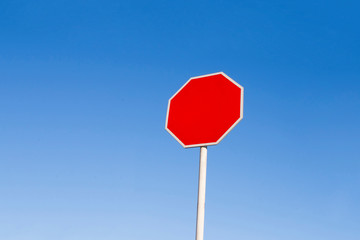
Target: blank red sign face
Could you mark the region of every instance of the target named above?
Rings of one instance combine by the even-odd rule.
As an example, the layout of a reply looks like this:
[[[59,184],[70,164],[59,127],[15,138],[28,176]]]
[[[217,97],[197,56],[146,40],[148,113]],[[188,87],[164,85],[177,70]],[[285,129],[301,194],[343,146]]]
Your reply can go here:
[[[238,84],[229,77],[223,73],[216,73],[192,78],[169,100],[166,124],[166,129],[184,148],[192,147],[213,145],[218,144],[235,125],[242,119],[243,101],[243,87]]]

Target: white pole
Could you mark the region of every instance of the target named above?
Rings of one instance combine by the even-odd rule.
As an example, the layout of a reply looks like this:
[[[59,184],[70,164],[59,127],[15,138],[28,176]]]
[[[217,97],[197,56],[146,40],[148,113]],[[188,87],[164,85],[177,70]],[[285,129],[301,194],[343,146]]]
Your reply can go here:
[[[204,233],[205,201],[206,178],[207,158],[207,148],[206,146],[202,146],[201,148],[200,146],[200,160],[199,173],[198,194],[197,214],[196,235],[196,240],[203,240]]]

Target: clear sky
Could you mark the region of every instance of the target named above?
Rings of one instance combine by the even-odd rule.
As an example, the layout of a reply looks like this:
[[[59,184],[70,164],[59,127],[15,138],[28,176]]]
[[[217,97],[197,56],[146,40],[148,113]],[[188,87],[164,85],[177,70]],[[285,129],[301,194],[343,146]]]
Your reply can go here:
[[[0,240],[175,240],[194,239],[195,229],[199,148],[184,149],[164,130],[167,101],[190,77],[222,71],[245,87],[244,118],[220,144],[208,148],[208,161],[205,230],[205,240],[321,240],[360,240],[360,27],[360,2],[354,1],[297,0],[293,1],[157,1],[1,0],[0,8]]]

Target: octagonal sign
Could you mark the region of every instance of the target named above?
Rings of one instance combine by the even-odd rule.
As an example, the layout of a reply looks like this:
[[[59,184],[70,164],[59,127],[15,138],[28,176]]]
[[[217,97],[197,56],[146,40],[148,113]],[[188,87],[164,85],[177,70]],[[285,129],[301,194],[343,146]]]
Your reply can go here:
[[[218,144],[235,126],[243,117],[243,87],[230,78],[225,73],[217,73],[190,78],[169,100],[168,105],[165,129],[185,148],[214,145]]]

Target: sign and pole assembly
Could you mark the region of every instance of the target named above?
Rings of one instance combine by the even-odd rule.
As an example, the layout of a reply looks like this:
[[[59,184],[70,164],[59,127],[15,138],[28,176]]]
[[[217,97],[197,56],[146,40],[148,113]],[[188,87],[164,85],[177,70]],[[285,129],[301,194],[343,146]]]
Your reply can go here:
[[[200,147],[199,183],[198,188],[197,220],[196,227],[196,240],[203,240],[204,230],[205,197],[206,179],[207,151],[207,146],[218,144],[237,124],[243,117],[243,98],[244,88],[225,74],[221,72],[218,73],[210,74],[191,78],[169,99],[167,112],[165,129],[185,148]]]

